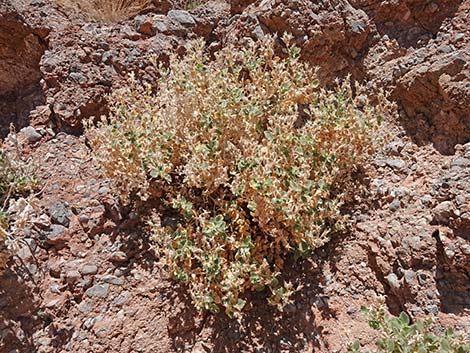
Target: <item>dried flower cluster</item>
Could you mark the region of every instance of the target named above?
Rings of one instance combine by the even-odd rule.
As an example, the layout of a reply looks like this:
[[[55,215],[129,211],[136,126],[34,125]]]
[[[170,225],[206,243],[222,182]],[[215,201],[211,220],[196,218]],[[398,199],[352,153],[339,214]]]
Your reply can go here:
[[[270,302],[282,309],[293,289],[289,283],[282,284],[278,279],[287,255],[302,256],[325,243],[342,223],[339,207],[344,201],[344,193],[331,190],[348,190],[351,171],[373,153],[377,145],[376,132],[382,107],[372,108],[364,97],[357,103],[347,82],[330,91],[320,88],[313,68],[299,60],[300,50],[290,44],[291,38],[284,35],[285,57],[276,55],[272,38],[249,44],[242,51],[230,46],[217,53],[211,62],[204,54],[204,42],[194,41],[183,58],[172,55],[169,68],[154,63],[162,73],[158,89],[141,85],[132,77],[128,86],[116,91],[111,98],[113,112],[94,126],[88,124],[87,133],[97,159],[123,201],[160,199],[179,216],[177,226],[164,228],[165,218],[155,215],[150,222],[158,250],[176,278],[187,283],[194,302],[198,308],[217,311],[223,306],[229,316],[244,309],[243,292],[269,288],[272,294]]]

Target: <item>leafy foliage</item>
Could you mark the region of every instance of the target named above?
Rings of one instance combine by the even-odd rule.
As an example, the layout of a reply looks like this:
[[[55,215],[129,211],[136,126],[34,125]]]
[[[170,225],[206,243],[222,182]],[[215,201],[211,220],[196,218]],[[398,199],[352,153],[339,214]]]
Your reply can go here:
[[[344,192],[351,189],[350,173],[373,152],[378,144],[375,133],[383,106],[374,109],[367,103],[357,104],[349,84],[345,82],[332,91],[321,89],[313,68],[299,60],[300,49],[289,45],[291,38],[284,36],[286,57],[276,55],[272,38],[248,45],[243,51],[229,46],[217,53],[213,62],[206,59],[203,41],[192,42],[183,58],[173,55],[168,69],[156,63],[161,75],[158,89],[141,85],[131,76],[129,85],[111,95],[112,112],[95,126],[89,125],[86,130],[96,158],[107,176],[114,180],[114,187],[124,202],[135,200],[151,201],[159,198],[178,215],[177,227],[162,227],[166,220],[156,213],[150,222],[158,250],[176,279],[186,282],[197,308],[218,311],[222,305],[230,315],[242,310],[246,304],[241,295],[247,290],[271,289],[270,302],[282,309],[293,290],[292,285],[278,280],[286,256],[292,253],[299,257],[324,244],[344,224],[338,208],[344,201]]]
[[[418,320],[413,324],[410,323],[410,319],[407,314],[403,312],[397,317],[386,315],[384,308],[373,310],[363,307],[362,310],[368,319],[370,327],[381,332],[381,337],[376,343],[381,353],[428,353],[432,352],[449,353],[465,353],[470,351],[470,346],[466,345],[462,336],[456,335],[450,328],[440,335],[436,335],[431,331],[431,320]],[[355,353],[361,352],[359,342],[356,342],[348,348],[348,352]]]

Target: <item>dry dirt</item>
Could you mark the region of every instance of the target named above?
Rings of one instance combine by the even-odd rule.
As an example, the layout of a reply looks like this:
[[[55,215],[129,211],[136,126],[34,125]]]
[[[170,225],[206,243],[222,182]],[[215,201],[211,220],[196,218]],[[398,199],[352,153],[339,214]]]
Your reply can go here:
[[[0,0],[0,135],[6,137],[12,122],[20,133],[7,137],[4,144],[7,149],[19,144],[21,157],[34,167],[40,180],[39,207],[51,224],[25,232],[0,279],[0,353],[84,352],[153,352],[344,352],[347,344],[358,338],[365,346],[373,344],[377,334],[369,329],[359,307],[384,301],[393,315],[405,310],[412,318],[432,315],[441,326],[452,326],[470,336],[470,1],[419,0],[387,1],[358,0],[210,1],[190,12],[172,10],[172,2],[156,1],[146,14],[115,24],[97,23],[81,13],[65,9],[52,0]],[[91,157],[82,128],[83,119],[107,113],[106,94],[121,84],[130,71],[143,81],[154,82],[156,75],[146,60],[150,52],[165,62],[171,49],[183,52],[186,40],[203,36],[213,52],[230,41],[243,45],[244,40],[287,31],[293,33],[305,59],[318,66],[324,86],[348,75],[367,84],[371,94],[382,88],[390,91],[400,113],[382,126],[392,136],[388,144],[370,160],[364,180],[369,194],[351,211],[353,227],[305,260],[287,265],[286,278],[303,287],[282,314],[267,305],[263,292],[250,295],[251,309],[239,323],[220,314],[198,313],[193,309],[184,288],[171,281],[160,264],[134,214],[120,208]]]

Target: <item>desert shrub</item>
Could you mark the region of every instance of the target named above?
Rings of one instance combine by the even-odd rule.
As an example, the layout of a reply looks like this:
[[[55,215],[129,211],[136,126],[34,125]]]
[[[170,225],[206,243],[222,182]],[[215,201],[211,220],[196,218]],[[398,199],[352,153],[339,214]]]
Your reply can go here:
[[[58,0],[59,5],[73,11],[78,11],[90,18],[107,23],[113,23],[129,19],[137,15],[151,6],[153,0]]]
[[[150,223],[157,249],[176,279],[186,282],[197,308],[218,311],[222,305],[228,314],[242,310],[245,304],[242,295],[246,290],[271,289],[270,302],[282,308],[293,288],[289,283],[281,284],[279,278],[286,256],[293,253],[297,258],[324,244],[343,223],[339,208],[344,201],[344,193],[350,186],[350,175],[374,150],[378,142],[375,136],[381,107],[374,109],[362,98],[359,108],[347,81],[331,92],[320,88],[313,68],[299,60],[300,49],[289,45],[290,38],[285,36],[286,57],[275,55],[273,38],[249,44],[242,50],[229,46],[217,53],[211,62],[204,54],[204,44],[200,41],[192,42],[183,58],[172,55],[169,69],[155,63],[161,74],[158,91],[147,85],[141,86],[132,76],[128,86],[114,92],[111,98],[111,114],[94,126],[88,125],[87,134],[96,158],[107,176],[114,180],[114,187],[125,204],[131,200],[160,200],[173,212],[177,213],[177,226],[163,227],[167,222],[164,216],[154,215]]]
[[[433,352],[448,353],[465,353],[470,351],[470,346],[465,344],[464,336],[455,334],[451,328],[447,329],[441,334],[436,334],[432,332],[432,322],[430,319],[418,320],[411,325],[409,316],[403,312],[397,317],[388,315],[383,307],[376,309],[370,309],[363,306],[362,310],[368,320],[370,327],[380,332],[381,336],[376,343],[377,347],[381,353],[429,353]],[[361,352],[359,342],[356,342],[348,348],[348,352],[355,353]]]
[[[26,166],[23,161],[16,156],[12,158],[11,154],[0,149],[0,269],[3,268],[9,256],[7,249],[6,241],[8,236],[11,235],[9,231],[10,215],[8,211],[8,206],[9,202],[13,197],[26,194],[33,190],[37,182],[37,180]]]

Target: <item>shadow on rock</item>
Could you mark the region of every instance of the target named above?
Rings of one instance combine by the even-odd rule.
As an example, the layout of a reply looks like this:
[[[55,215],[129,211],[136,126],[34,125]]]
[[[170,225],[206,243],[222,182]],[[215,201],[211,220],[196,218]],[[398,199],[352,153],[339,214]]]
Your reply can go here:
[[[461,0],[437,0],[430,3],[426,1],[406,0],[397,2],[392,1],[368,5],[364,7],[365,11],[370,14],[373,19],[376,23],[378,31],[381,35],[385,34],[392,38],[396,39],[400,46],[405,48],[414,47],[418,44],[421,45],[426,43],[438,33],[443,22],[454,15],[463,1]]]
[[[444,245],[437,231],[434,236],[436,239],[437,245],[436,260],[437,264],[436,269],[436,284],[440,299],[441,311],[454,314],[461,314],[470,309],[470,255],[465,254],[456,248],[453,254],[449,252],[449,247]]]
[[[36,352],[33,342],[33,334],[40,323],[38,319],[35,317],[38,307],[34,300],[34,294],[25,282],[30,279],[23,277],[25,276],[20,270],[13,270],[7,267],[0,275],[0,345],[2,348],[2,352],[19,351],[26,353]]]
[[[188,294],[183,288],[179,288],[177,299],[184,305],[182,311],[175,312],[170,320],[169,331],[173,341],[173,349],[178,352],[186,351],[188,347],[195,345],[192,352],[241,352],[245,351],[266,352],[282,352],[313,351],[319,348],[328,350],[328,346],[322,339],[324,328],[317,323],[322,319],[335,318],[337,314],[330,307],[328,303],[329,298],[323,289],[327,281],[322,269],[327,264],[335,271],[335,262],[339,257],[340,251],[335,248],[343,241],[339,238],[317,251],[308,259],[296,261],[290,259],[286,262],[281,280],[288,281],[301,288],[293,295],[293,302],[285,306],[282,313],[267,303],[268,291],[251,292],[246,295],[247,302],[250,307],[240,320],[232,319],[222,312],[216,315],[208,313],[199,313],[194,309]]]

